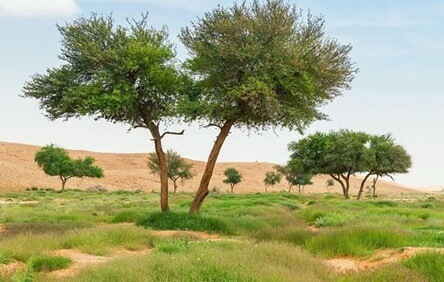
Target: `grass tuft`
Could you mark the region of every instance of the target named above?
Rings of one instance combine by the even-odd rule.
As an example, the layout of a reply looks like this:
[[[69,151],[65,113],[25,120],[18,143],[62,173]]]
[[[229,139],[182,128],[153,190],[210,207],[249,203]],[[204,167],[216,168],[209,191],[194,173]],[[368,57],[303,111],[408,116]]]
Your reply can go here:
[[[404,264],[407,267],[413,270],[416,270],[428,278],[428,280],[432,282],[436,282],[443,281],[444,277],[444,254],[437,252],[427,252],[425,253],[419,254],[405,261]]]
[[[29,264],[32,269],[37,272],[48,272],[61,269],[65,269],[66,268],[71,264],[72,260],[69,258],[58,256],[40,256],[38,257],[32,258]]]
[[[170,212],[166,213],[158,212],[154,212],[138,220],[136,224],[147,228],[152,228],[158,230],[182,230],[205,231],[210,233],[233,234],[233,230],[229,226],[223,219],[216,217],[210,217],[197,214]]]

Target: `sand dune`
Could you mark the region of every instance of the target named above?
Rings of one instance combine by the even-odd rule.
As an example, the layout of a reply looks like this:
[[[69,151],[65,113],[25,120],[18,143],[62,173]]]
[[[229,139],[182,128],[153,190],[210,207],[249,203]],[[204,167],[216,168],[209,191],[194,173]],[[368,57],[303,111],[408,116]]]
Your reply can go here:
[[[102,185],[111,190],[123,189],[128,190],[141,190],[146,191],[159,190],[160,183],[158,177],[149,173],[147,166],[147,153],[128,154],[108,153],[98,153],[85,151],[69,150],[70,157],[78,157],[91,156],[95,158],[98,165],[104,169],[105,177],[101,179],[70,179],[67,183],[67,187],[84,189],[94,185]],[[34,154],[40,147],[36,146],[4,142],[0,142],[0,191],[22,191],[30,186],[60,188],[60,180],[56,177],[46,176],[37,166],[34,162]],[[223,183],[223,171],[228,167],[236,167],[243,175],[243,181],[235,187],[235,193],[251,193],[264,191],[263,179],[266,172],[273,170],[274,164],[263,162],[235,162],[231,163],[217,163],[213,178],[210,184],[210,189],[217,189],[222,192],[229,191],[229,186]],[[183,186],[179,185],[178,190],[191,192],[197,189],[205,163],[200,161],[187,160],[193,164],[193,172],[197,175],[193,179],[186,181]],[[419,191],[394,183],[379,181],[377,187],[378,193],[419,193]],[[313,185],[305,187],[306,193],[326,192],[325,183],[329,176],[315,176]],[[351,193],[357,193],[361,178],[357,177],[351,180]],[[268,191],[281,191],[287,189],[286,181],[280,183]],[[336,183],[332,191],[340,193],[340,186]]]

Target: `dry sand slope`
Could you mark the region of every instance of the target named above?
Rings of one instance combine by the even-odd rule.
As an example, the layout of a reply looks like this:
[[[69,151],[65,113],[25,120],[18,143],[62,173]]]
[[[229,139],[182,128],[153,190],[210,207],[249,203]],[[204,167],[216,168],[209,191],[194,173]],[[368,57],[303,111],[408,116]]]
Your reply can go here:
[[[79,188],[84,189],[94,185],[102,185],[111,190],[137,190],[150,191],[159,189],[160,183],[157,176],[150,174],[147,165],[147,153],[131,154],[100,153],[70,150],[69,155],[74,158],[88,156],[94,157],[98,165],[104,169],[105,177],[101,179],[70,179],[67,183],[67,188]],[[37,166],[34,162],[34,153],[41,148],[37,146],[0,142],[0,191],[21,191],[30,186],[60,188],[59,178],[46,176]],[[264,188],[263,179],[266,172],[273,170],[274,164],[261,162],[235,162],[231,163],[218,163],[215,170],[209,189],[217,188],[222,192],[228,191],[230,187],[222,182],[224,178],[223,171],[228,167],[233,167],[239,170],[244,176],[243,181],[235,187],[235,192],[242,193],[263,192]],[[197,189],[205,163],[200,161],[187,160],[193,163],[193,172],[197,175],[193,179],[186,181],[183,187],[180,183],[178,190],[191,192]],[[379,193],[413,193],[418,191],[397,184],[380,181],[377,187]],[[314,184],[306,187],[305,192],[310,193],[326,192],[325,183],[329,176],[316,176],[314,180]],[[359,177],[351,180],[351,192],[356,193],[360,183]],[[286,181],[282,182],[274,187],[270,187],[269,191],[281,191],[287,188]],[[340,192],[341,190],[338,184],[334,184],[333,192]]]

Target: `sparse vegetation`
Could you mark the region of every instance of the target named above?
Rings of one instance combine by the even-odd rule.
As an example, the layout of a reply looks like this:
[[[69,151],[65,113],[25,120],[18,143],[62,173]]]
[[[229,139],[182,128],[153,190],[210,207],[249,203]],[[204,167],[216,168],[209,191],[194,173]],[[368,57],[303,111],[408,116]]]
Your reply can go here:
[[[5,231],[0,233],[0,252],[3,263],[18,261],[25,263],[28,267],[13,274],[0,274],[0,279],[9,281],[15,277],[31,277],[36,281],[50,281],[50,273],[34,271],[30,264],[37,258],[48,257],[50,253],[62,249],[75,249],[85,253],[104,256],[110,256],[121,249],[134,251],[155,248],[149,255],[130,257],[109,262],[92,270],[83,270],[67,281],[103,281],[124,276],[130,281],[138,281],[144,276],[159,280],[172,279],[181,275],[190,281],[201,275],[214,278],[213,269],[221,277],[229,279],[253,280],[257,277],[274,277],[283,281],[292,280],[296,269],[298,277],[326,281],[358,281],[367,274],[337,274],[329,272],[320,260],[342,256],[367,257],[378,250],[388,248],[398,250],[408,246],[427,247],[442,247],[444,243],[444,198],[439,195],[433,197],[413,195],[416,199],[408,202],[381,196],[381,200],[344,201],[335,193],[326,195],[316,194],[263,193],[244,195],[217,193],[210,195],[204,213],[194,215],[187,212],[192,195],[181,193],[172,196],[172,205],[177,212],[160,213],[157,209],[158,193],[146,193],[123,191],[104,193],[68,190],[63,193],[43,190],[27,191],[23,193],[0,195],[0,199],[8,197],[18,202],[23,199],[31,199],[36,202],[31,206],[11,203],[0,207],[2,214],[0,222]],[[420,279],[433,279],[427,271],[434,265],[430,259],[413,259],[369,272],[387,282],[392,278],[414,277]],[[214,233],[223,237],[213,242],[195,242],[196,238],[187,234],[171,238],[158,237],[152,230],[184,230]],[[241,267],[232,261],[253,256],[261,259],[249,260]],[[395,275],[389,269],[398,269],[400,273]],[[145,228],[136,227],[134,221]],[[53,265],[50,261],[41,265]],[[56,204],[62,200],[64,205]]]

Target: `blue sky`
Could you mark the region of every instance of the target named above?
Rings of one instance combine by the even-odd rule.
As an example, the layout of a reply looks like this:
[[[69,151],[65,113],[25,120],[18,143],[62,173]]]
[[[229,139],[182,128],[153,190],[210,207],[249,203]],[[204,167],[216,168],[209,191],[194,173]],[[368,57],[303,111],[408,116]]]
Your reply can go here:
[[[387,1],[383,0],[367,1],[336,1],[306,0],[302,1],[288,1],[305,10],[310,9],[313,14],[321,14],[325,17],[327,34],[353,46],[352,59],[360,70],[350,90],[322,110],[330,116],[330,121],[315,122],[305,133],[345,128],[379,134],[391,132],[413,157],[413,166],[409,174],[396,176],[397,182],[413,186],[444,186],[442,175],[444,154],[444,91],[442,86],[444,58],[444,1]],[[219,4],[226,6],[234,1],[159,0],[0,0],[0,141],[16,142],[40,145],[55,143],[66,148],[110,152],[153,152],[149,134],[141,129],[127,133],[127,127],[88,119],[49,122],[42,114],[35,100],[19,98],[24,83],[32,74],[44,72],[46,68],[59,65],[60,37],[55,25],[95,12],[107,14],[112,12],[118,23],[124,24],[126,17],[133,18],[148,10],[151,23],[154,27],[168,26],[171,40],[176,46],[179,58],[183,60],[188,56],[176,37],[180,29]],[[287,144],[302,137],[295,132],[281,131],[256,134],[234,130],[227,140],[220,155],[220,161],[263,161],[283,163],[288,159]],[[185,136],[168,136],[164,145],[191,159],[205,160],[217,133],[215,129],[201,129],[196,125],[187,126],[175,125],[177,129],[186,128]]]

